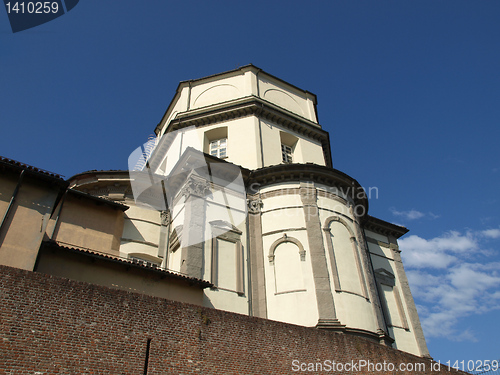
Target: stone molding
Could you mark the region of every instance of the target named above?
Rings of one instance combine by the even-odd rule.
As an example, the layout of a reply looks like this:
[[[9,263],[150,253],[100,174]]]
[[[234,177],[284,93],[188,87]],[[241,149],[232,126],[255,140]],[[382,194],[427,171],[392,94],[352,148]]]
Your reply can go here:
[[[363,224],[364,229],[366,229],[382,235],[395,237],[396,239],[407,233],[409,231],[407,228],[394,224],[385,221],[374,217],[367,214],[366,219]]]
[[[343,218],[339,216],[331,216],[325,220],[323,231],[328,234],[331,234],[331,224],[334,222],[338,222],[344,226],[348,232],[350,236],[351,245],[355,260],[355,263],[358,274],[360,285],[362,292],[361,296],[367,300],[370,300],[368,293],[363,267],[361,263],[361,258],[359,252],[358,242],[354,232]],[[344,292],[341,287],[337,264],[336,263],[335,250],[331,238],[327,238],[327,246],[331,261],[331,265],[334,281],[335,290],[338,292]],[[353,294],[359,295],[357,292]]]
[[[289,195],[296,195],[300,194],[300,188],[281,188],[283,189],[278,189],[271,191],[261,193],[261,198],[265,199],[274,197],[278,196]]]
[[[266,236],[284,232],[301,231],[305,231],[306,229],[306,227],[299,227],[297,228],[290,228],[274,230],[269,232],[266,232],[262,234],[263,237]]]
[[[282,235],[284,236],[280,238],[273,242],[273,243],[270,248],[268,257],[271,264],[274,265],[274,261],[275,257],[274,253],[277,247],[278,246],[283,243],[288,242],[294,243],[299,249],[299,253],[301,260],[301,261],[305,261],[305,257],[306,251],[305,251],[303,246],[299,240],[293,237],[290,237],[285,234]]]
[[[263,318],[267,318],[266,289],[266,282],[264,269],[265,265],[262,230],[262,218],[260,214],[252,214],[248,216],[248,242],[249,246],[248,250],[250,266],[249,273],[250,280],[249,285],[249,295],[250,313],[251,315]],[[250,196],[252,200],[258,200],[258,196]]]
[[[171,215],[169,210],[162,210],[164,211],[160,211],[160,215],[161,225],[165,226],[169,224],[171,220]]]
[[[344,173],[329,167],[312,164],[278,164],[280,165],[271,166],[251,171],[247,174],[244,174],[247,186],[251,186],[256,183],[260,188],[271,185],[292,181],[296,182],[307,181],[311,184],[317,183],[334,187],[351,188],[362,189],[358,182]],[[361,219],[367,216],[368,208],[368,201],[366,194],[361,198],[356,196],[352,204],[361,208],[360,210],[363,214]],[[271,196],[281,194],[282,190],[287,193],[295,193],[295,188],[286,188],[284,189],[278,189],[274,192],[267,192],[262,194],[263,198],[265,193]],[[323,195],[320,191],[312,193],[315,195]],[[342,198],[333,194],[331,199]],[[312,203],[314,199],[309,199]],[[343,203],[343,199],[339,200]]]
[[[350,202],[349,203],[346,199],[339,195],[326,191],[318,189],[317,193],[319,197],[324,197],[332,199],[337,201],[345,205],[345,206],[349,206]]]
[[[257,214],[261,213],[262,207],[263,207],[263,203],[262,199],[258,198],[256,199],[247,199],[248,213],[253,214]]]
[[[236,292],[239,296],[244,296],[244,287],[243,276],[244,278],[243,249],[241,239],[242,232],[236,228],[231,224],[221,220],[210,221],[211,230],[213,235],[211,242],[211,268],[210,272],[211,276],[211,281],[214,285],[213,289],[221,289]],[[233,243],[235,246],[235,270],[236,274],[235,287],[236,290],[231,290],[218,286],[219,272],[218,266],[219,262],[219,253],[218,238]]]
[[[211,192],[211,186],[210,182],[200,178],[196,178],[192,175],[186,182],[183,187],[181,191],[181,195],[184,195],[186,198],[192,195],[202,198],[206,197],[207,193]]]
[[[430,356],[426,343],[423,331],[413,298],[411,292],[406,274],[402,262],[400,251],[393,251],[395,270],[398,279],[402,294],[400,297],[401,302],[404,302],[407,308],[409,321],[410,321],[409,327],[413,330],[421,356],[428,358],[430,358]],[[390,245],[397,246],[397,237],[389,237]]]
[[[377,281],[380,285],[384,285],[390,287],[394,295],[395,303],[396,301],[397,312],[401,320],[402,326],[394,325],[389,312],[389,306],[387,305],[387,301],[383,301],[383,307],[385,310],[389,326],[401,328],[409,331],[408,321],[407,320],[398,288],[396,284],[395,276],[389,271],[383,268],[378,268],[375,272],[375,277]],[[382,291],[381,289],[380,294],[383,295]]]

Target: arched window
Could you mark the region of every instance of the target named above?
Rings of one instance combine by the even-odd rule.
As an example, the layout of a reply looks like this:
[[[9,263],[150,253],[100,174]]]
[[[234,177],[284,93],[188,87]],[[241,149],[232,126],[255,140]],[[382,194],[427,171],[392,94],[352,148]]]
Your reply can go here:
[[[273,243],[269,253],[269,260],[274,267],[275,285],[275,292],[276,294],[297,292],[306,290],[304,284],[302,269],[302,263],[305,259],[305,251],[301,243],[295,238],[284,235],[284,236]]]
[[[349,292],[363,297],[368,298],[367,288],[357,242],[355,235],[353,231],[345,220],[339,216],[331,216],[325,221],[325,225],[323,229],[326,235],[326,239],[334,282],[336,292]]]

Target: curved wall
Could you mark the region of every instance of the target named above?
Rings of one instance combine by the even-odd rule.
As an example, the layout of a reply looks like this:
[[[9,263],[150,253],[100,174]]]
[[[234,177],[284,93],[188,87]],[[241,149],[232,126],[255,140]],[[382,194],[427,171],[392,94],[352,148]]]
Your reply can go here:
[[[333,299],[331,316],[350,328],[369,331],[376,334],[379,329],[380,313],[371,301],[375,296],[370,293],[368,280],[374,277],[368,266],[368,260],[360,245],[365,240],[356,233],[361,233],[357,220],[353,213],[353,201],[339,189],[319,184],[305,183],[297,180],[268,185],[260,189],[260,197],[262,201],[261,216],[264,269],[266,283],[267,311],[267,318],[308,326],[316,326],[320,318],[319,306],[322,292],[317,284],[322,283],[317,274],[321,268],[314,267],[313,263],[323,262],[327,272],[328,291]],[[315,234],[310,232],[319,225],[321,226],[322,238],[314,238]],[[306,188],[311,200],[306,202],[303,196]],[[315,249],[320,255],[315,258],[311,255]],[[288,284],[288,289],[283,290],[282,284]]]

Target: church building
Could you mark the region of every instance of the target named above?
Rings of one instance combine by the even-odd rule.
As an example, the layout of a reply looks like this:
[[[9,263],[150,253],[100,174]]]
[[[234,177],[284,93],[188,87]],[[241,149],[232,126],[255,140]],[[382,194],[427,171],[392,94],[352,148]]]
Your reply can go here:
[[[146,281],[140,272],[162,273],[162,286],[172,279],[179,285],[174,298],[182,301],[183,289],[190,298],[188,302],[236,313],[358,336],[422,357],[429,355],[398,247],[398,238],[409,231],[405,228],[368,215],[368,195],[355,179],[333,167],[328,133],[318,123],[316,96],[250,64],[231,71],[180,83],[152,138],[131,155],[128,171],[91,171],[78,174],[60,183],[62,193],[55,193],[44,225],[45,237],[39,239],[29,261],[22,268],[169,298],[154,281]],[[118,259],[141,268],[135,274],[141,288],[105,280],[117,279],[102,271],[79,272],[79,258],[88,257],[90,252],[102,262]],[[108,220],[77,222],[78,212],[91,212],[92,205],[107,212]],[[0,264],[13,265],[13,261],[5,262],[5,252],[0,241]],[[64,206],[72,203],[75,207],[71,217]],[[73,258],[70,263],[65,254],[71,250]],[[5,236],[0,227],[0,240]]]

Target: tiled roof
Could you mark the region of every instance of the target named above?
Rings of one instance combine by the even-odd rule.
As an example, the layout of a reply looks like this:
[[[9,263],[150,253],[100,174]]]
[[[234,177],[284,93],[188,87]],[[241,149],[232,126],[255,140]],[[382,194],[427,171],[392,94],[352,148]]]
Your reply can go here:
[[[202,288],[213,287],[213,284],[205,280],[187,276],[173,271],[162,268],[143,264],[135,262],[132,260],[98,252],[89,249],[64,246],[57,242],[52,240],[48,241],[44,241],[42,244],[44,247],[63,250],[81,254],[95,258],[120,263],[128,266],[146,270],[164,275],[176,279],[183,280],[191,284],[199,286]]]
[[[1,156],[0,157],[0,163],[4,166],[9,166],[17,169],[21,169],[40,174],[58,179],[63,181],[62,175],[57,174],[43,169],[39,168],[8,158]]]

